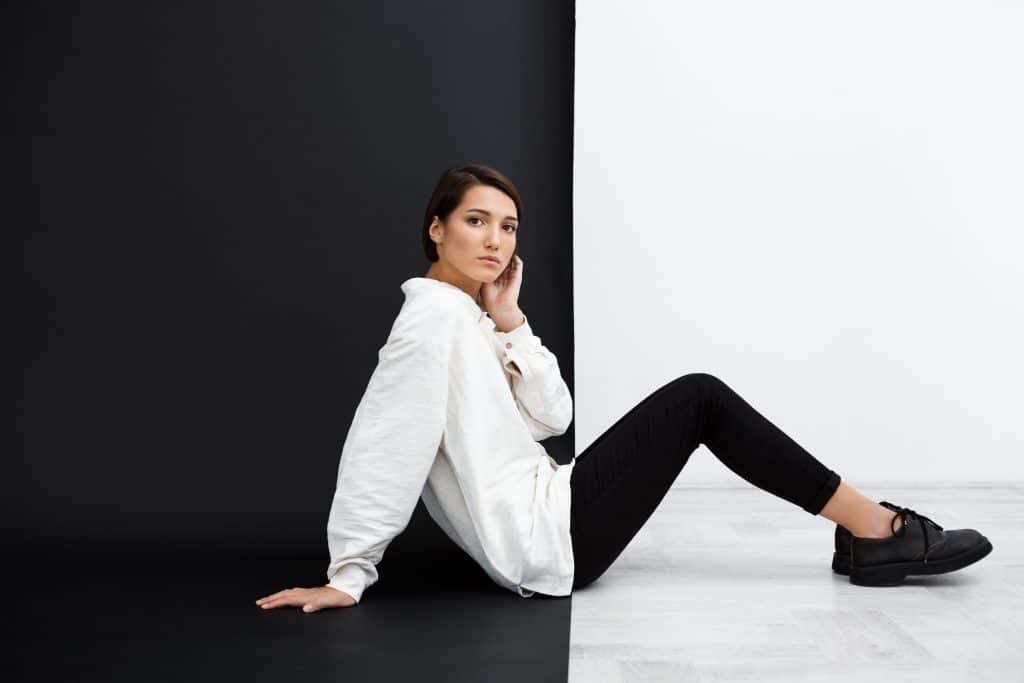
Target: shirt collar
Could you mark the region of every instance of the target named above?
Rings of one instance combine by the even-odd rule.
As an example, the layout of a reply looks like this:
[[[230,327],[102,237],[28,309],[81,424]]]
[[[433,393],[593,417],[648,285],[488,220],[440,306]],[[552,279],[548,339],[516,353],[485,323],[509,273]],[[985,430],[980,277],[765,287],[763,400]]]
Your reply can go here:
[[[482,310],[470,295],[458,287],[449,283],[431,278],[421,277],[414,277],[408,279],[401,284],[401,289],[407,297],[411,291],[420,291],[430,289],[448,293],[456,298],[478,324],[486,317],[486,311]]]

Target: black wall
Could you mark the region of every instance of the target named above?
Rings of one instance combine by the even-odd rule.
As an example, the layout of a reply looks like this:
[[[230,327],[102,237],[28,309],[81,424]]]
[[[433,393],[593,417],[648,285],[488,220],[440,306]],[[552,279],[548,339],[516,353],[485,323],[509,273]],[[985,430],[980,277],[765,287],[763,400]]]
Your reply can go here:
[[[14,236],[13,362],[8,368],[14,411],[5,449],[4,532],[15,543],[205,544],[316,548],[326,558],[325,528],[343,438],[402,299],[399,283],[427,271],[418,231],[432,186],[445,167],[474,161],[494,165],[516,181],[525,199],[518,248],[526,263],[521,302],[535,330],[558,356],[566,381],[573,387],[572,341],[571,178],[573,5],[543,0],[421,3],[103,2],[7,4],[3,29],[7,82],[7,234]],[[544,445],[561,463],[571,459],[573,429]]]

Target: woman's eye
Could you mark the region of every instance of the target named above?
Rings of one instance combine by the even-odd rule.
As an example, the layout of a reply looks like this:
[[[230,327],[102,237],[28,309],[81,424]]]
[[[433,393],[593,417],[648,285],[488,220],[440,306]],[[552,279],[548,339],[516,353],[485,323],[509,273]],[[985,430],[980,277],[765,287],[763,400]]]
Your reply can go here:
[[[518,230],[518,226],[513,224],[506,224],[502,227],[508,228],[512,228],[511,232],[515,232]],[[472,225],[477,225],[473,221],[482,221],[482,219],[474,216],[467,219]]]

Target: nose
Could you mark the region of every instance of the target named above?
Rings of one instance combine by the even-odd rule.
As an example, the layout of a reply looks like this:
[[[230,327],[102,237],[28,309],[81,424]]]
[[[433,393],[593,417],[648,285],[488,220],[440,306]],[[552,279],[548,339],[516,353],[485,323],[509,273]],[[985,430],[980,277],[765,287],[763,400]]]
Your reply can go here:
[[[500,244],[500,233],[499,229],[494,229],[487,232],[487,237],[485,243],[488,247],[498,248]]]

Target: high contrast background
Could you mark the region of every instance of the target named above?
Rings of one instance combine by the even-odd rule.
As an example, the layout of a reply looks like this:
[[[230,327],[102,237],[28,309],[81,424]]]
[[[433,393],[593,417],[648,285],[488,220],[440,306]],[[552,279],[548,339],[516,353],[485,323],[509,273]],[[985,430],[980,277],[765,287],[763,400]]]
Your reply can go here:
[[[402,300],[401,281],[426,273],[420,230],[429,195],[444,168],[471,162],[493,165],[511,177],[524,197],[518,250],[525,262],[521,304],[573,387],[572,339],[571,166],[573,6],[570,2],[294,3],[205,1],[161,5],[103,0],[91,3],[15,3],[5,6],[4,51],[8,71],[6,164],[11,175],[6,225],[14,239],[14,415],[5,454],[5,573],[26,603],[11,627],[35,681],[44,678],[291,677],[300,666],[303,680],[366,673],[386,679],[434,668],[431,657],[448,658],[453,639],[464,644],[460,676],[496,670],[504,677],[557,680],[567,666],[569,600],[525,600],[498,587],[433,524],[419,503],[408,531],[395,540],[380,567],[381,579],[365,596],[377,606],[313,615],[258,611],[254,599],[288,587],[323,585],[327,565],[326,526],[342,441]],[[544,444],[561,463],[572,456],[572,429]]]
[[[604,583],[574,599],[522,598],[497,586],[417,508],[407,531],[393,541],[361,606],[306,615],[295,609],[260,611],[254,599],[287,587],[323,585],[327,564],[326,525],[342,442],[402,299],[400,283],[427,270],[419,233],[432,186],[446,167],[477,161],[507,172],[525,197],[518,246],[526,264],[521,303],[573,389],[577,420],[544,447],[563,464],[651,391],[687,371],[713,372],[843,477],[858,484],[953,484],[932,497],[939,522],[991,530],[997,548],[1013,549],[1021,489],[964,491],[962,483],[1020,480],[1024,271],[1020,267],[1024,141],[1022,9],[1011,2],[776,3],[655,1],[519,2],[278,3],[213,0],[165,5],[99,0],[89,3],[6,3],[3,11],[5,224],[12,285],[2,508],[3,641],[15,655],[4,680],[365,680],[566,681],[572,607],[576,660],[608,660],[614,672],[667,672],[720,678],[733,666],[761,679],[781,651],[780,680],[795,680],[796,664],[856,674],[870,660],[934,679],[944,656],[977,673],[1016,616],[1019,557],[1011,551],[983,567],[906,591],[888,612],[829,573],[833,527],[771,498],[677,496]],[[705,452],[684,467],[680,483],[750,487]]]

